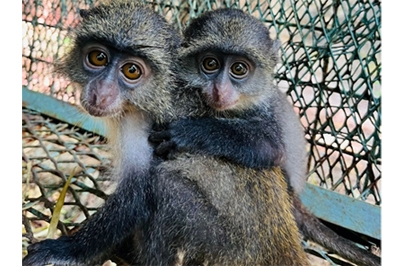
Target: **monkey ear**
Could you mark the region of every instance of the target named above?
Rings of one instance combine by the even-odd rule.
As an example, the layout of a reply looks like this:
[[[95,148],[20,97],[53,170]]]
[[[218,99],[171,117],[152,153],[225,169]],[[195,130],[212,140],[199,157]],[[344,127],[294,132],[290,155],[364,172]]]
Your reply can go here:
[[[280,53],[279,53],[280,51],[281,43],[279,39],[277,39],[273,41],[272,48],[272,54],[276,56],[275,61],[276,59],[276,63],[279,63],[280,61]]]
[[[277,39],[273,41],[272,49],[274,53],[278,53],[281,46],[281,43],[279,39]]]
[[[86,9],[83,9],[79,10],[79,13],[82,18],[85,19],[88,17],[90,12],[88,12],[90,11]]]

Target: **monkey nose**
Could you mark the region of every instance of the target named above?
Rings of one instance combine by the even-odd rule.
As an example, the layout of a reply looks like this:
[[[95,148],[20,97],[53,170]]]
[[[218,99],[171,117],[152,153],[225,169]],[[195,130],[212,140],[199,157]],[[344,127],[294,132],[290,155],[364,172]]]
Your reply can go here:
[[[112,88],[116,86],[108,86],[104,87],[100,86],[93,90],[90,99],[91,104],[95,107],[98,108],[105,109],[111,106],[115,101],[118,95],[118,88]]]
[[[223,110],[231,108],[237,103],[239,99],[239,95],[232,84],[233,83],[227,82],[224,82],[220,83],[215,83],[213,87],[210,104],[210,106],[219,110]]]
[[[220,91],[217,86],[214,86],[213,89],[212,93],[212,97],[214,101],[219,102],[220,100]]]
[[[228,84],[222,83],[224,84],[215,83],[217,84],[214,84],[212,95],[215,102],[219,102],[223,101],[229,96],[230,88],[226,85]]]

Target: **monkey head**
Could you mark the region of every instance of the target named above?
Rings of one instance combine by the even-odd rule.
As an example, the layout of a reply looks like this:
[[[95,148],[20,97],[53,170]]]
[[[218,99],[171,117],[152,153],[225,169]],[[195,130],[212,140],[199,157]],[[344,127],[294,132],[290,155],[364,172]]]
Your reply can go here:
[[[133,1],[112,1],[108,4],[103,4],[88,10],[80,10],[82,20],[76,29],[72,47],[57,67],[58,71],[70,78],[72,82],[76,83],[82,88],[81,101],[82,105],[92,116],[118,116],[132,108],[137,108],[145,111],[149,111],[155,120],[162,120],[170,108],[169,87],[174,85],[175,78],[176,50],[181,41],[178,33],[167,23],[165,19],[143,4]]]
[[[268,28],[262,22],[238,9],[221,9],[205,13],[193,20],[183,33],[183,43],[179,51],[179,55],[182,62],[181,78],[190,86],[200,88],[209,106],[218,111],[233,110],[241,110],[263,101],[268,95],[268,91],[273,87],[274,69],[278,61],[278,55],[279,41],[270,40]]]

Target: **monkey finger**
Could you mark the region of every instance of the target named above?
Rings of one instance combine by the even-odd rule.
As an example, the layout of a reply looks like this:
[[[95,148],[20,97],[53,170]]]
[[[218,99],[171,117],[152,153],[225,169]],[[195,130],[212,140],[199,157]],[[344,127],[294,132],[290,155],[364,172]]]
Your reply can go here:
[[[149,136],[148,140],[151,142],[159,143],[160,142],[169,141],[171,137],[171,135],[169,131],[159,131],[161,132],[152,131]]]
[[[176,145],[175,142],[171,141],[167,141],[160,143],[155,149],[155,153],[160,156],[164,156],[168,155],[169,152],[175,149]]]
[[[164,123],[155,123],[152,128],[153,131],[158,131],[156,132],[167,130],[168,128],[168,124]]]
[[[166,158],[167,160],[171,160],[176,159],[176,158],[180,153],[176,148],[175,149],[171,149],[166,156]]]

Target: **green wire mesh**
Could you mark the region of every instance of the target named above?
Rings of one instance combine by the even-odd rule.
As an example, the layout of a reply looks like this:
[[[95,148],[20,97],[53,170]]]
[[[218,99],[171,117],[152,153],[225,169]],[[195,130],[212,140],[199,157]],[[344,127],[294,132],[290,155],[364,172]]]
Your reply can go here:
[[[309,171],[308,182],[377,205],[381,204],[380,186],[381,172],[381,32],[381,1],[300,0],[248,1],[147,1],[179,29],[203,12],[220,7],[237,7],[260,19],[270,28],[271,37],[281,40],[281,64],[277,67],[276,81],[280,89],[287,94],[303,124],[309,152]],[[70,192],[70,208],[79,208],[87,217],[92,209],[82,202],[79,195],[84,194],[95,195],[96,207],[102,204],[96,200],[107,198],[103,190],[110,187],[109,181],[103,180],[101,174],[92,174],[110,166],[111,162],[107,156],[97,155],[98,151],[107,150],[103,139],[36,114],[31,110],[23,109],[23,180],[27,187],[33,187],[37,194],[25,198],[23,220],[28,238],[34,242],[33,227],[27,221],[48,222],[51,207],[57,198],[55,194],[59,191],[71,170],[66,170],[60,165],[70,163],[80,167]],[[44,0],[40,1],[29,0],[22,3],[23,46],[22,53],[22,82],[25,87],[73,104],[79,104],[79,92],[65,79],[54,74],[52,68],[54,60],[62,56],[70,41],[66,34],[79,22],[78,10],[95,5],[94,1],[68,0],[64,1]],[[70,225],[77,225],[79,221],[68,224],[72,211],[66,211],[59,229],[65,234]],[[89,156],[100,163],[93,165],[80,161],[80,156]],[[35,147],[45,153],[38,156],[26,151]],[[67,162],[53,158],[65,153],[69,156]],[[57,181],[40,178],[41,175],[55,176]],[[63,135],[76,140],[72,143],[62,140]],[[43,161],[48,161],[50,166],[43,167]],[[41,139],[47,136],[52,136],[50,140]],[[85,149],[81,151],[77,148],[83,145]],[[58,144],[54,150],[50,144]],[[36,208],[37,204],[42,205],[43,209]]]
[[[67,234],[70,228],[78,225],[96,211],[98,207],[102,205],[115,184],[107,178],[107,170],[111,165],[109,150],[104,139],[91,133],[82,131],[78,128],[72,126],[44,116],[34,111],[23,108],[22,113],[22,141],[23,145],[22,154],[22,192],[24,200],[23,205],[23,222],[26,232],[25,237],[34,242],[39,238],[46,237],[34,228],[43,228],[44,224],[49,223],[55,204],[68,177],[72,174],[73,178],[70,188],[64,203],[63,212],[61,216],[62,223],[59,223],[58,228],[62,234]]]

